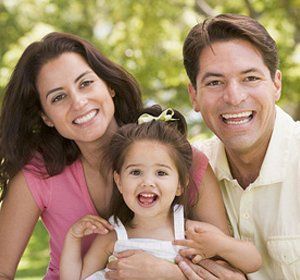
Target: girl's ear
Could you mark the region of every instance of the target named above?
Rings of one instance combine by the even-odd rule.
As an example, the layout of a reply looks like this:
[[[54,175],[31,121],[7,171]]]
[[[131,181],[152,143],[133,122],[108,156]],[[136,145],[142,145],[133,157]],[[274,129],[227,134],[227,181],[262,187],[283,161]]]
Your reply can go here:
[[[176,196],[179,196],[183,194],[184,192],[184,190],[180,183],[179,182],[177,188],[176,192]],[[189,183],[189,176],[187,176],[185,182],[185,187],[187,187]]]
[[[53,123],[47,115],[42,112],[41,111],[40,115],[43,121],[46,125],[50,127],[54,127],[54,124]]]
[[[120,175],[115,171],[113,173],[113,177],[116,184],[120,192],[121,194],[122,192],[122,188]]]

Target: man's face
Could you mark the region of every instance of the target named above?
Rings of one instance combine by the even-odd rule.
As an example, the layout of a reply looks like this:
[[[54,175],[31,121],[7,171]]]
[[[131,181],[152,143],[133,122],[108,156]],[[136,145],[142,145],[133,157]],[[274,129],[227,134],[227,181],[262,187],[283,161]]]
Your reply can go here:
[[[206,124],[221,140],[225,144],[226,149],[241,153],[247,153],[255,147],[262,147],[266,148],[272,133],[275,119],[275,102],[280,98],[281,84],[281,74],[278,70],[273,81],[259,51],[251,44],[244,40],[232,40],[224,42],[217,42],[212,45],[213,50],[209,47],[204,48],[200,55],[200,63],[199,72],[196,80],[197,84],[196,89],[191,85],[189,85],[189,94],[195,111],[200,112]]]

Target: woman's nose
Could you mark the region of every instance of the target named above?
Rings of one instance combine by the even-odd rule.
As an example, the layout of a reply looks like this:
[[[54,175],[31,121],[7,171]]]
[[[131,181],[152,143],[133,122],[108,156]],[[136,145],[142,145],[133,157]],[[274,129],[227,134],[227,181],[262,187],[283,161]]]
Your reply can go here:
[[[87,103],[88,102],[86,96],[81,93],[82,94],[76,93],[74,95],[73,93],[72,100],[74,109],[78,110],[84,107]]]

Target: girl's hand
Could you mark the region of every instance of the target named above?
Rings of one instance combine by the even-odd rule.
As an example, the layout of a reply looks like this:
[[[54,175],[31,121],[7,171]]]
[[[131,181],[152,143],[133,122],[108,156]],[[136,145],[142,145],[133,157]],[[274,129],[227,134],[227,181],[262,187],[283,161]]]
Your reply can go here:
[[[188,220],[186,224],[186,240],[176,240],[173,242],[175,245],[179,245],[188,247],[189,248],[179,250],[180,255],[184,257],[191,257],[193,262],[193,263],[197,263],[203,259],[210,258],[220,254],[221,250],[225,247],[225,242],[227,242],[229,237],[223,233],[220,229],[210,224],[201,222],[191,221]]]
[[[76,239],[80,239],[85,236],[95,233],[100,234],[107,234],[109,231],[114,229],[112,225],[106,220],[98,216],[94,215],[86,215],[79,220],[74,224],[72,226],[69,231],[69,235]]]

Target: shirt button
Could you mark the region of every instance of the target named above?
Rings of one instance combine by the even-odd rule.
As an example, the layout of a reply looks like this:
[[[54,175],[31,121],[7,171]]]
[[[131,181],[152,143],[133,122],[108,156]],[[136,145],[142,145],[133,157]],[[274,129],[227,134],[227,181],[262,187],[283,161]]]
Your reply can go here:
[[[249,214],[248,213],[244,213],[243,216],[245,219],[249,219]]]

